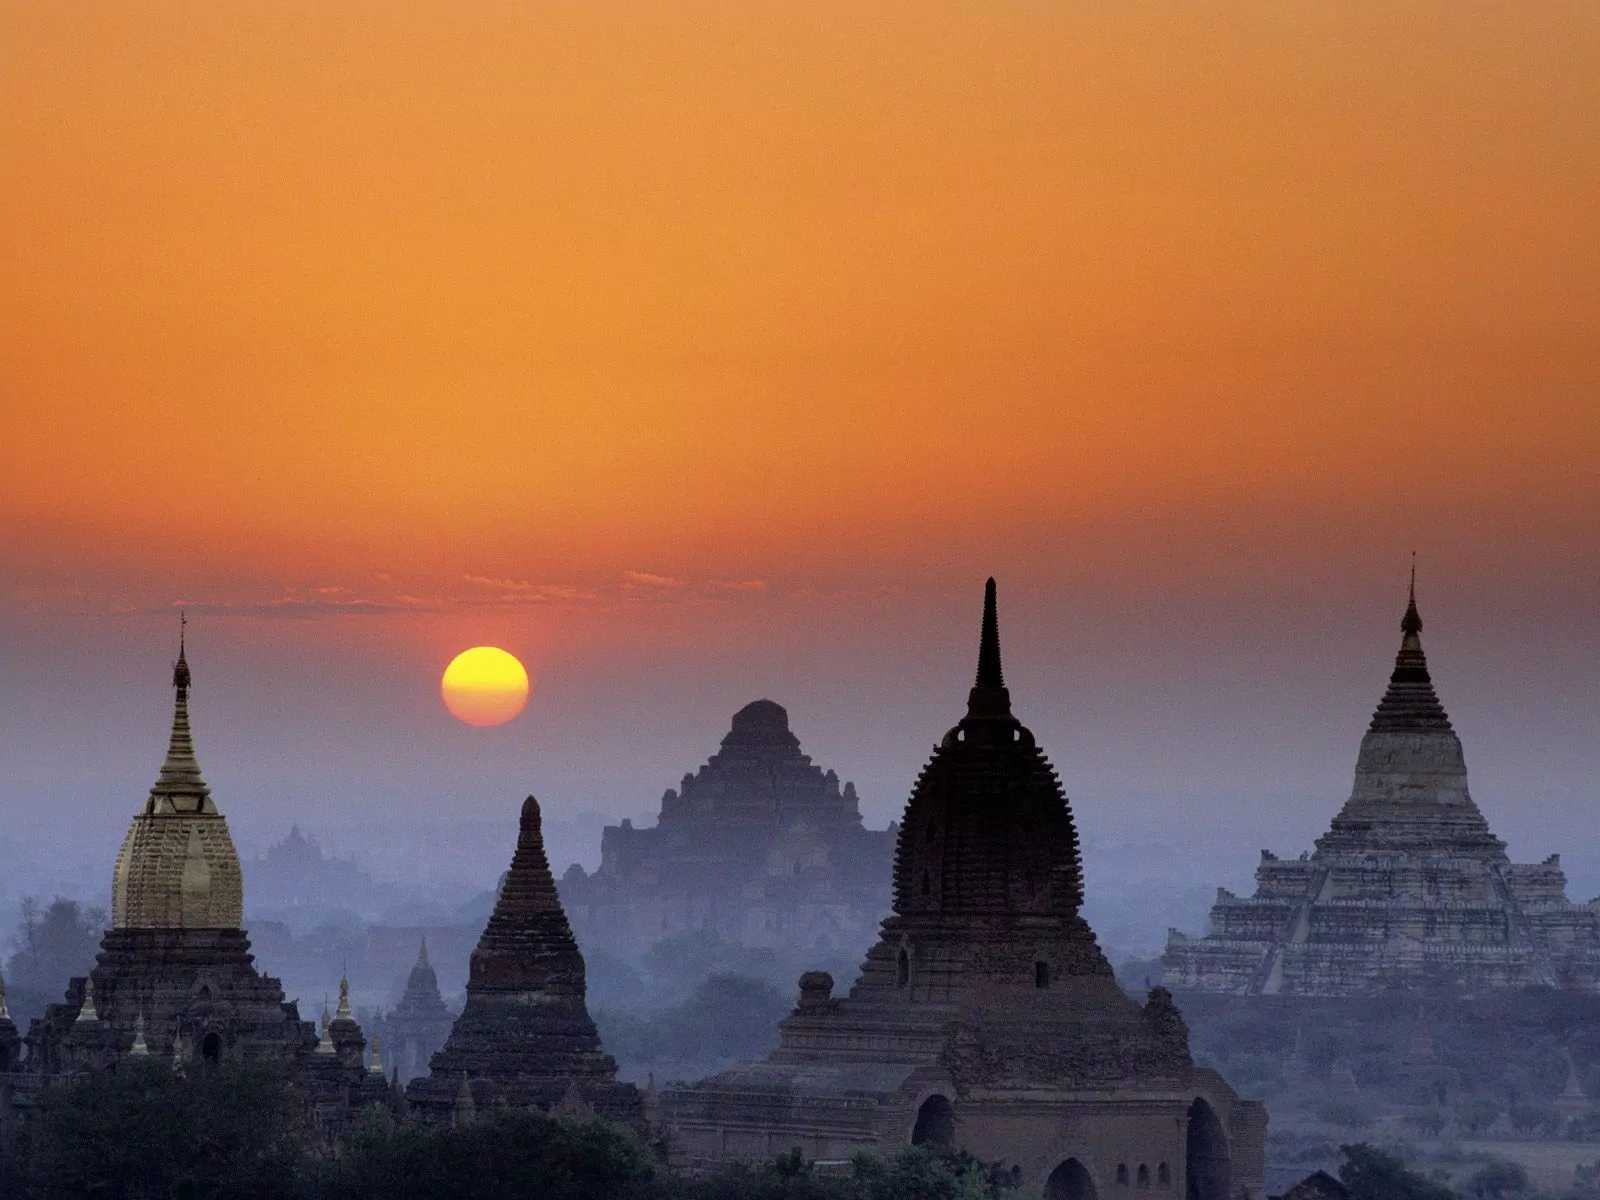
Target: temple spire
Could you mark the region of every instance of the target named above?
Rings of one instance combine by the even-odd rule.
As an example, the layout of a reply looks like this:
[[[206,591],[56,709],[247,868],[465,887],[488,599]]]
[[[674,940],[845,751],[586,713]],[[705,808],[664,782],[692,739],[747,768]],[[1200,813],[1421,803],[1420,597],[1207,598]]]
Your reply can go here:
[[[996,586],[994,577],[986,581],[978,666],[974,685],[969,694],[968,718],[1011,718],[1009,694],[1004,684],[998,628]]]
[[[1402,632],[1406,635],[1419,635],[1423,627],[1422,621],[1417,607],[1415,586],[1416,578],[1416,567],[1415,556],[1413,552],[1408,599],[1408,606],[1402,621]]]
[[[1374,715],[1371,730],[1450,730],[1450,722],[1435,692],[1420,639],[1423,622],[1416,602],[1415,565],[1413,561],[1408,589],[1408,601],[1401,625],[1403,637],[1387,690]]]
[[[173,670],[173,685],[175,692],[174,712],[168,750],[156,783],[152,789],[149,812],[216,812],[196,758],[188,713],[188,698],[193,679],[186,658],[186,616],[180,615],[180,652]]]

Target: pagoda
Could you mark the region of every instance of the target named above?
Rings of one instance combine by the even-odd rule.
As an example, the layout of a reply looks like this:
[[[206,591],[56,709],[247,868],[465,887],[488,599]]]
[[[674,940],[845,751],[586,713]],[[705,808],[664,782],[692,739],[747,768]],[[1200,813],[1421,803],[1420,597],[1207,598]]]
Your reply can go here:
[[[410,1104],[434,1120],[460,1120],[463,1113],[498,1104],[544,1111],[589,1112],[634,1125],[642,1124],[642,1102],[635,1086],[617,1081],[615,1061],[605,1052],[587,1008],[585,967],[554,886],[543,845],[539,803],[531,795],[523,802],[517,846],[494,910],[470,960],[466,1003],[442,1049],[432,1056],[430,1075],[413,1080],[406,1093]]]
[[[175,705],[167,752],[151,791],[134,818],[115,862],[111,929],[106,931],[90,975],[69,981],[65,1003],[51,1005],[28,1031],[26,1069],[37,1084],[54,1075],[109,1071],[124,1057],[169,1056],[177,1071],[245,1060],[277,1062],[304,1090],[309,1107],[329,1126],[351,1109],[372,1099],[363,1065],[364,1037],[344,1004],[335,1066],[316,1063],[317,1032],[285,998],[280,981],[257,971],[242,920],[243,898],[239,857],[196,758],[189,718],[191,675],[182,636],[173,675]]]
[[[1184,1023],[1167,992],[1155,988],[1142,1006],[1124,994],[1082,915],[1083,881],[1074,817],[1055,772],[1030,731],[1014,716],[1002,672],[994,581],[986,586],[977,674],[964,717],[946,733],[914,785],[900,825],[893,869],[893,907],[847,996],[834,997],[832,977],[820,971],[801,976],[798,1007],[780,1024],[781,1044],[765,1060],[732,1068],[698,1084],[669,1088],[662,1099],[669,1143],[682,1166],[765,1158],[796,1147],[809,1159],[841,1160],[862,1149],[890,1153],[908,1144],[958,1146],[1008,1167],[1025,1193],[1057,1200],[1084,1200],[1137,1186],[1158,1195],[1214,1200],[1261,1194],[1266,1116],[1259,1104],[1240,1100],[1220,1076],[1193,1064]]]
[[[1529,986],[1564,987],[1593,991],[1600,987],[1600,904],[1570,904],[1558,855],[1537,864],[1513,864],[1469,793],[1462,745],[1436,693],[1422,647],[1414,568],[1399,649],[1389,683],[1360,745],[1351,795],[1313,851],[1288,861],[1262,850],[1255,895],[1246,899],[1219,888],[1208,935],[1196,939],[1172,930],[1163,960],[1166,980],[1177,989],[1252,995],[1358,996],[1399,989],[1467,996]]]
[[[436,973],[428,958],[426,937],[420,943],[417,962],[410,970],[401,1000],[381,1021],[381,1030],[389,1060],[402,1084],[426,1073],[432,1055],[444,1045],[455,1019],[441,995]]]
[[[625,956],[641,954],[663,938],[705,930],[737,944],[855,955],[868,944],[889,902],[887,881],[896,831],[865,829],[854,785],[814,763],[790,728],[786,709],[774,701],[761,698],[738,710],[717,752],[695,772],[664,793],[656,826],[636,829],[630,820],[603,830],[600,867],[591,876],[574,864],[561,879],[561,896],[582,944]]]

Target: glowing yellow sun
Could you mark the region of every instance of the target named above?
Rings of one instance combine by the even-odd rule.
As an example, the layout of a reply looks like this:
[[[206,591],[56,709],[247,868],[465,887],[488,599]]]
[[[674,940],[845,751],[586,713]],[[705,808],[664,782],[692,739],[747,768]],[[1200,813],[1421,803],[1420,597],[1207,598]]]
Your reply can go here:
[[[485,727],[503,724],[518,715],[526,705],[529,692],[529,677],[521,662],[513,655],[496,647],[480,646],[463,651],[452,660],[445,670],[440,685],[441,696],[446,707],[458,719],[470,725]]]

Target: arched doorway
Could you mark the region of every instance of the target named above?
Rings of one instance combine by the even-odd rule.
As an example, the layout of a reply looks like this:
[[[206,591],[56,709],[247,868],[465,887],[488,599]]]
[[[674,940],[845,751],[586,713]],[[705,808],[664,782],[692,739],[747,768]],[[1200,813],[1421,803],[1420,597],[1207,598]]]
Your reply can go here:
[[[201,1043],[201,1056],[205,1063],[215,1065],[221,1060],[221,1039],[219,1034],[213,1031],[206,1034]]]
[[[1187,1200],[1228,1200],[1231,1181],[1231,1164],[1226,1136],[1221,1122],[1214,1109],[1203,1099],[1197,1097],[1189,1109],[1186,1154]]]
[[[920,1106],[912,1135],[912,1145],[925,1145],[941,1147],[952,1147],[955,1141],[955,1117],[951,1101],[945,1096],[936,1094],[930,1097]]]
[[[1069,1158],[1058,1165],[1049,1176],[1044,1191],[1044,1200],[1097,1200],[1097,1191],[1092,1177],[1083,1164],[1075,1158]]]

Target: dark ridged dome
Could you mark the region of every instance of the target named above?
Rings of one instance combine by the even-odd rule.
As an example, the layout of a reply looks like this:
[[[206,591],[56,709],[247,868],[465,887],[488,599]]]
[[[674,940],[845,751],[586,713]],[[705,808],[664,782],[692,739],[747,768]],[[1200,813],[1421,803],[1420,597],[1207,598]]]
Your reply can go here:
[[[994,580],[987,581],[978,671],[966,718],[947,733],[917,781],[905,812],[897,846],[894,883],[894,911],[902,915],[937,913],[952,916],[994,917],[1015,914],[1075,915],[1083,900],[1081,862],[1074,820],[1057,775],[1029,731],[1012,715],[1001,669]]]

